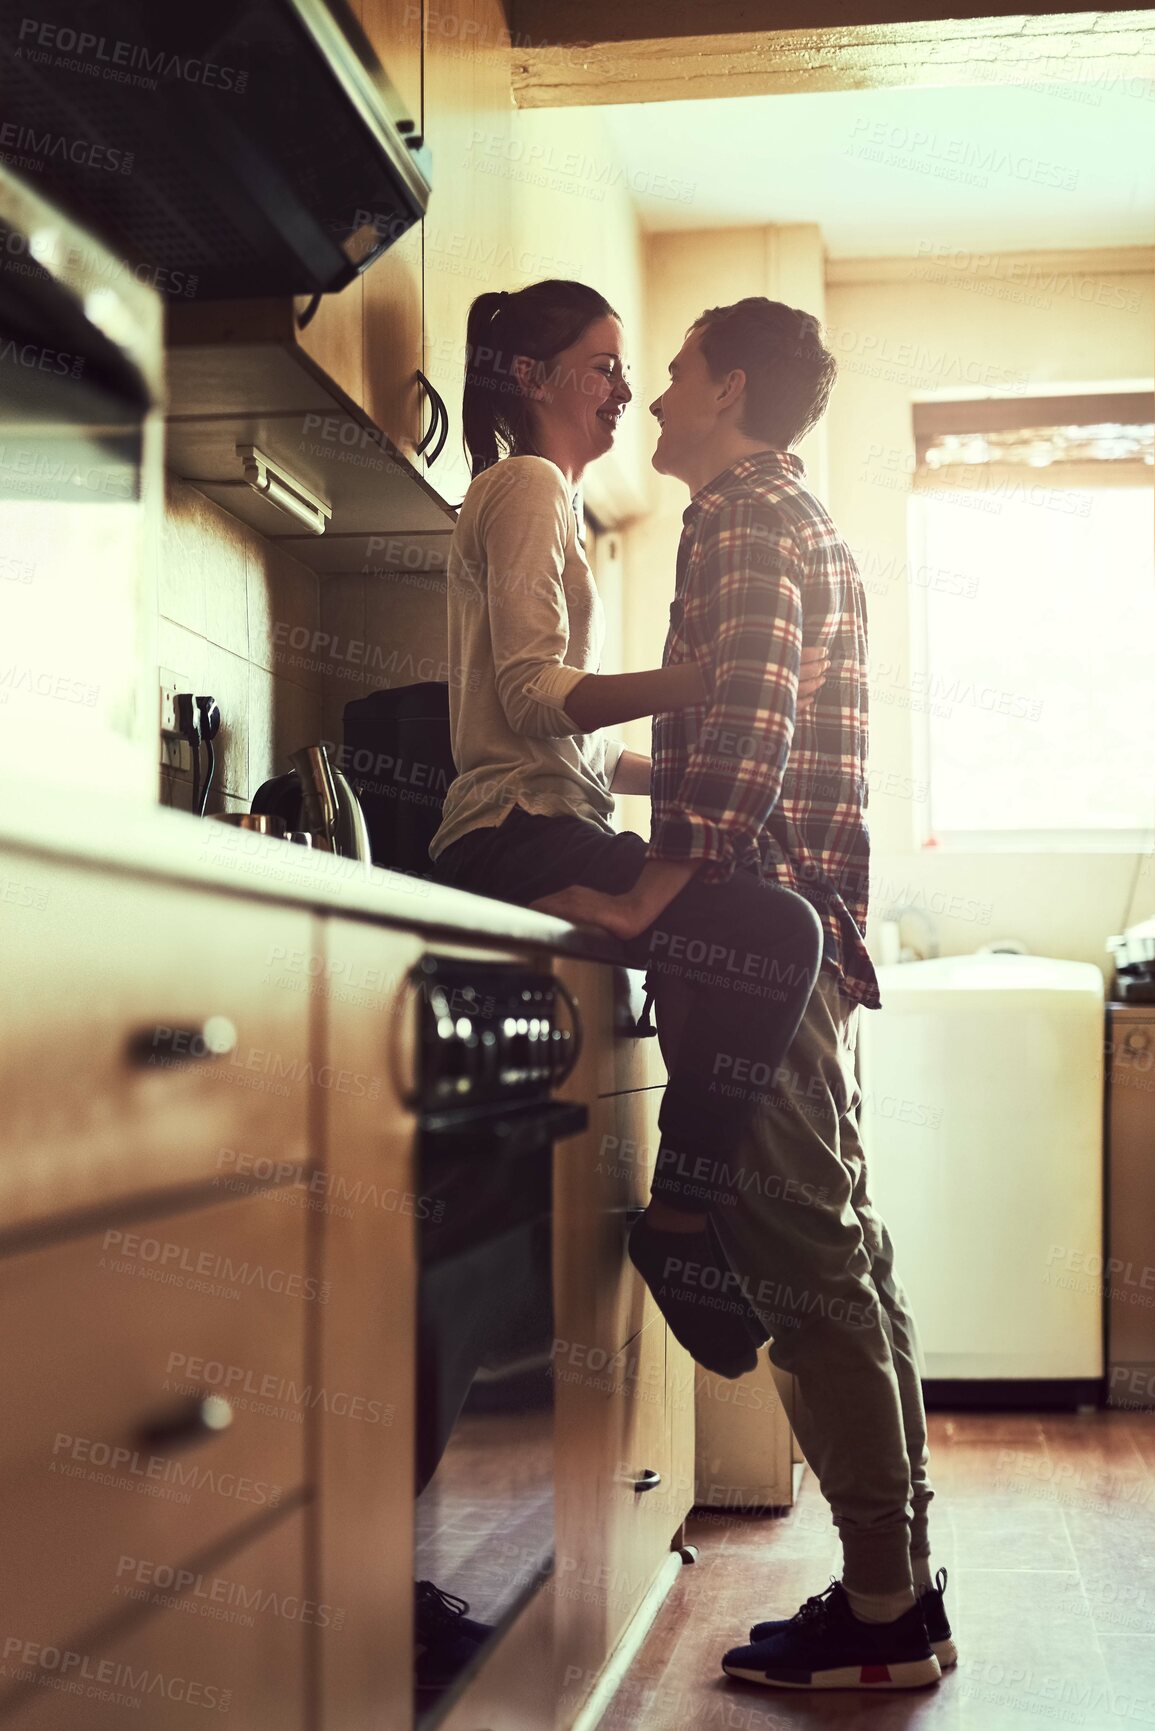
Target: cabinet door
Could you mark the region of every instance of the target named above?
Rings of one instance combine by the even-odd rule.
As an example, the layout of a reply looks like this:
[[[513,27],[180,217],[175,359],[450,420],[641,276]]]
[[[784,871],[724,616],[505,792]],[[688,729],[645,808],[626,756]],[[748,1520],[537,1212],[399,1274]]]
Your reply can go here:
[[[0,1624],[29,1643],[76,1642],[126,1609],[124,1557],[143,1559],[164,1572],[241,1533],[293,1500],[306,1478],[309,1413],[309,1337],[325,1294],[308,1273],[303,1189],[276,1187],[249,1199],[147,1219],[111,1217],[103,1231],[0,1259],[0,1329],[6,1342],[6,1421],[0,1449],[0,1526],[5,1564],[0,1578]],[[232,1419],[223,1429],[197,1422],[196,1402],[217,1396],[211,1420]],[[13,1686],[10,1672],[0,1682],[0,1696]]]
[[[329,1301],[319,1314],[324,1386],[343,1395],[319,1417],[320,1598],[347,1611],[343,1626],[320,1630],[321,1725],[328,1731],[377,1726],[403,1731],[411,1722],[413,1583],[414,1385],[417,1277],[414,1118],[401,1107],[393,1077],[412,1068],[412,1054],[401,1049],[415,1010],[405,977],[425,947],[416,936],[337,919],[326,921],[325,953],[329,980],[325,1056],[334,1069],[383,1080],[378,1093],[332,1090],[325,1097],[322,1165],[313,1183],[322,1227],[322,1275],[329,1283]]]
[[[425,371],[446,405],[450,431],[441,455],[427,465],[430,482],[451,505],[460,504],[471,477],[461,438],[461,406],[464,381],[466,325],[470,304],[480,292],[518,287],[511,250],[508,144],[512,109],[509,36],[499,0],[460,0],[452,7],[428,7],[425,30],[425,135],[431,149],[434,190],[425,222]]]
[[[307,1585],[304,1516],[297,1513],[284,1516],[239,1551],[204,1559],[182,1570],[176,1579],[150,1555],[121,1555],[123,1604],[138,1615],[107,1633],[85,1636],[65,1649],[28,1640],[7,1648],[5,1668],[10,1679],[26,1684],[24,1691],[4,1713],[4,1722],[25,1731],[123,1731],[131,1724],[153,1731],[192,1731],[221,1722],[251,1731],[306,1731],[310,1726],[306,1645],[316,1627],[339,1621],[342,1609],[317,1603]]]
[[[694,1497],[684,1458],[674,1457],[666,1400],[667,1329],[656,1311],[643,1329],[608,1361],[588,1354],[583,1365],[572,1365],[561,1350],[555,1357],[555,1397],[557,1405],[557,1558],[554,1579],[557,1679],[562,1723],[569,1724],[659,1574]]]
[[[314,313],[303,327],[300,323],[310,305],[311,296],[297,297],[293,303],[293,315],[297,330],[297,344],[355,404],[361,405],[364,395],[363,356],[363,329],[365,278],[360,276],[339,292],[322,295]]]
[[[432,413],[417,379],[423,364],[423,224],[415,225],[364,274],[363,359],[364,404],[369,415],[406,457],[414,458],[415,447]],[[362,24],[385,74],[396,88],[419,132],[423,117],[422,37],[424,0],[363,0]]]
[[[423,120],[422,79],[423,24],[426,6],[423,0],[358,0],[362,26],[383,71],[401,99],[406,115],[420,132]]]
[[[364,405],[373,423],[379,427],[407,459],[417,462],[416,447],[429,423],[433,410],[418,378],[422,368],[423,284],[423,224],[416,224],[367,271],[364,280],[363,359]]]
[[[282,957],[309,952],[312,923],[308,913],[237,898],[8,854],[0,868],[22,894],[0,910],[5,989],[0,1015],[0,1220],[4,1232],[148,1193],[156,1197],[187,1185],[290,1178],[308,1159],[309,1003],[300,991],[270,989],[270,972]]]

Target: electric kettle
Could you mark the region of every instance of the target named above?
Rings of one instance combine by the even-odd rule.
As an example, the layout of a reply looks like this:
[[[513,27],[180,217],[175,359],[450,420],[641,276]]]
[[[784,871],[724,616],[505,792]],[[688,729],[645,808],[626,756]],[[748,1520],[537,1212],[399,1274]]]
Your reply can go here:
[[[312,834],[314,847],[371,864],[370,838],[361,804],[344,774],[331,764],[325,744],[315,744],[290,754],[293,771],[263,783],[252,799],[252,813],[280,816],[289,831],[307,831]]]

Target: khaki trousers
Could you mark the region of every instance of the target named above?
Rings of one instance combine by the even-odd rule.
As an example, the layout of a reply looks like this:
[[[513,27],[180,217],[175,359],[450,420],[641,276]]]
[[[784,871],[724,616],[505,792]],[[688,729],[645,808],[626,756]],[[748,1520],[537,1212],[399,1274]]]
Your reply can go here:
[[[910,1557],[928,1555],[927,1509],[932,1498],[917,1330],[894,1266],[894,1247],[871,1201],[865,1159],[857,1128],[858,1093],[853,1055],[861,1008],[843,993],[835,975],[824,967],[794,1040],[754,1110],[738,1155],[734,1202],[713,1212],[724,1248],[749,1300],[771,1333],[770,1360],[802,1453],[814,1472],[842,1540],[845,1584],[861,1593],[890,1593],[911,1585]]]

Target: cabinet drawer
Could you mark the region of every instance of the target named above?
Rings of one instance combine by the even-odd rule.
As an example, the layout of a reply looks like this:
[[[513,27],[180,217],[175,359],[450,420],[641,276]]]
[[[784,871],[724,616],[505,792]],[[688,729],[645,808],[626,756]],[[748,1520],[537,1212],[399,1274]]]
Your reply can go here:
[[[118,1569],[125,1555],[163,1564],[178,1564],[280,1507],[304,1479],[306,1412],[316,1393],[306,1387],[306,1338],[322,1289],[310,1284],[306,1268],[306,1217],[282,1192],[270,1191],[250,1199],[107,1229],[48,1249],[0,1258],[0,1331],[7,1342],[5,1424],[0,1449],[0,1523],[5,1557],[0,1582],[0,1628],[25,1640],[64,1640],[122,1611]],[[200,1393],[225,1396],[233,1412],[228,1428],[155,1437],[151,1428],[190,1420]]]
[[[671,1486],[672,1464],[665,1381],[666,1329],[657,1315],[604,1369],[568,1370],[558,1376],[557,1557],[552,1589],[555,1597],[559,1684],[571,1717],[589,1682],[600,1670],[651,1585],[684,1514],[687,1499]],[[660,1480],[652,1489],[637,1489],[655,1473]]]
[[[589,1127],[582,1137],[558,1144],[554,1156],[556,1333],[565,1351],[580,1355],[595,1349],[603,1355],[617,1351],[657,1313],[655,1303],[627,1255],[627,1236],[635,1212],[646,1206],[657,1146],[656,1118],[662,1091],[647,1090],[591,1100]]]
[[[0,867],[26,885],[28,905],[0,902],[0,948],[4,956],[4,1006],[0,1013],[0,1087],[6,1106],[0,1124],[0,1219],[5,1229],[41,1221],[59,1212],[107,1204],[132,1194],[209,1181],[245,1162],[303,1163],[306,1159],[309,999],[283,958],[308,953],[311,915],[246,901],[47,863],[20,862],[9,856]]]
[[[304,1731],[307,1722],[306,1651],[310,1625],[341,1615],[338,1609],[318,1604],[309,1596],[305,1567],[304,1514],[286,1515],[243,1549],[180,1577],[185,1589],[177,1594],[156,1584],[159,1570],[129,1555],[121,1579],[125,1605],[138,1608],[132,1623],[108,1638],[84,1638],[60,1648],[16,1635],[6,1641],[5,1663],[10,1681],[22,1686],[3,1718],[24,1731],[123,1731],[127,1725],[140,1725],[143,1731],[191,1731],[228,1714],[224,1723],[252,1731]],[[171,1579],[162,1568],[159,1580]]]
[[[624,1347],[612,1399],[611,1520],[610,1524],[608,1613],[610,1634],[615,1640],[637,1609],[661,1567],[694,1493],[675,1482],[667,1382],[668,1330],[656,1309],[639,1334]]]

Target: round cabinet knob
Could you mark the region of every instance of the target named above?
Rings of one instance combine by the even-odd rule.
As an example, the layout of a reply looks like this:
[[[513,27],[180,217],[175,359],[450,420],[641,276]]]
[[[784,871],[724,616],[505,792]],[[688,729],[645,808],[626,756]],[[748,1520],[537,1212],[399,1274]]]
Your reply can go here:
[[[228,1400],[216,1393],[197,1397],[188,1405],[175,1412],[144,1424],[139,1434],[142,1445],[158,1450],[175,1449],[206,1440],[228,1429],[234,1421],[234,1412]]]
[[[638,1480],[634,1484],[635,1493],[650,1491],[658,1487],[662,1483],[660,1473],[653,1469],[644,1469]]]
[[[140,1031],[129,1038],[129,1053],[135,1063],[146,1066],[152,1063],[198,1062],[230,1056],[237,1048],[239,1038],[237,1028],[229,1017],[222,1015],[211,1015],[196,1024],[158,1024]]]
[[[1147,1029],[1133,1028],[1128,1033],[1124,1043],[1127,1050],[1134,1053],[1144,1052],[1150,1049],[1151,1043],[1151,1035]]]

